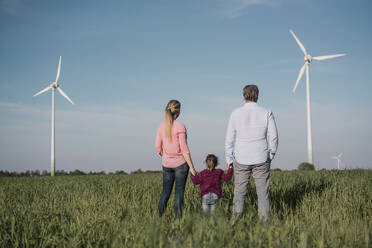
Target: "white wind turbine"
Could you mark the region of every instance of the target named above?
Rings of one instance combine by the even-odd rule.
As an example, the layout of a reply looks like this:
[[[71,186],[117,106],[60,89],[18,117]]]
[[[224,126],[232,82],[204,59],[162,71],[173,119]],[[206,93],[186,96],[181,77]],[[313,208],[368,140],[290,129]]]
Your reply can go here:
[[[343,154],[344,153],[340,153],[339,155],[331,157],[331,159],[336,159],[337,161],[337,165],[338,169],[340,169],[341,157]]]
[[[317,61],[324,60],[334,58],[342,56],[344,56],[347,54],[342,54],[330,55],[313,57],[308,54],[305,48],[300,41],[296,36],[292,30],[290,30],[290,32],[296,41],[305,56],[304,59],[305,63],[300,70],[297,80],[293,89],[293,93],[295,92],[298,85],[302,77],[305,70],[306,68],[306,87],[307,109],[307,133],[308,155],[308,162],[312,164],[313,164],[312,144],[311,123],[311,118],[310,97],[310,88],[309,69],[309,65],[312,60],[319,60]]]
[[[61,62],[61,55],[59,58],[58,68],[57,71],[56,80],[49,85],[49,86],[35,94],[34,97],[39,95],[49,90],[52,90],[52,127],[51,148],[51,176],[54,176],[55,172],[55,89],[57,89],[61,95],[67,99],[71,104],[75,104],[74,103],[59,86],[58,81],[60,76]]]

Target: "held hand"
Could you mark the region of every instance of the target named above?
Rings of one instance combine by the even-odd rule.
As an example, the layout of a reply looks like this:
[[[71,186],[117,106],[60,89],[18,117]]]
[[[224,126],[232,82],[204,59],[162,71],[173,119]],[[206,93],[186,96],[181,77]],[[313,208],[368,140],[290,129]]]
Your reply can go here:
[[[193,175],[195,176],[196,175],[196,171],[193,165],[191,158],[190,153],[185,153],[187,152],[183,153],[183,155],[188,165],[189,165],[190,171],[192,174]]]
[[[190,171],[193,176],[196,176],[197,173],[195,169],[194,168],[193,166],[191,169],[190,167]]]
[[[232,168],[233,168],[233,163],[229,163],[231,164],[227,164],[227,169]]]
[[[161,151],[158,153],[161,157],[163,154],[163,152]]]

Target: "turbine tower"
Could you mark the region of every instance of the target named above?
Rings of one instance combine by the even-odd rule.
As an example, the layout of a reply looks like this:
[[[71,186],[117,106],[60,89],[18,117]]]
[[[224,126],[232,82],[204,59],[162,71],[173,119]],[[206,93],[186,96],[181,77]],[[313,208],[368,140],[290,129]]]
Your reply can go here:
[[[330,55],[313,57],[309,54],[307,52],[305,48],[300,41],[296,36],[292,30],[290,30],[290,32],[304,54],[305,55],[304,59],[305,63],[304,64],[300,70],[297,80],[293,89],[293,93],[295,92],[298,85],[302,77],[305,70],[306,70],[306,91],[307,113],[307,134],[308,156],[308,162],[312,164],[313,164],[312,141],[311,117],[310,94],[310,89],[309,68],[310,62],[313,60],[318,60],[318,61],[344,56],[347,54],[342,54]]]
[[[49,90],[53,91],[52,92],[52,125],[51,146],[51,176],[54,176],[55,172],[55,90],[57,89],[60,94],[64,97],[72,104],[74,104],[74,103],[59,86],[58,81],[60,76],[61,62],[61,57],[60,55],[58,66],[56,78],[54,82],[53,82],[48,86],[44,89],[35,94],[34,97],[39,95]]]
[[[336,159],[337,161],[337,165],[338,171],[340,169],[341,157],[343,154],[344,153],[340,153],[339,155],[331,157],[331,159]]]

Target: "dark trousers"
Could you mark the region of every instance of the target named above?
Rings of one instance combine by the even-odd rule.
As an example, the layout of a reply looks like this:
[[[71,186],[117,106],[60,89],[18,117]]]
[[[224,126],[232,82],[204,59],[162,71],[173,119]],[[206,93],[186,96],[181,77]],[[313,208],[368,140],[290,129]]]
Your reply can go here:
[[[182,215],[182,209],[184,200],[184,196],[185,186],[188,175],[189,167],[187,163],[185,163],[175,168],[168,168],[163,166],[163,189],[161,197],[159,201],[158,208],[159,216],[161,217],[163,215],[172,191],[174,182],[175,182],[175,198],[174,205],[175,219]]]

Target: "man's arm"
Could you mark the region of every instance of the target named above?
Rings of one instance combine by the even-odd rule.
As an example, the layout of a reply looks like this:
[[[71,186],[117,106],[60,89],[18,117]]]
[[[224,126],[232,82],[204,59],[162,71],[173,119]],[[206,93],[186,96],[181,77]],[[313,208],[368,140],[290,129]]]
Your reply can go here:
[[[270,153],[269,156],[271,161],[273,159],[277,150],[278,144],[278,136],[276,124],[274,116],[272,112],[269,113],[268,124],[268,131],[267,135],[268,141],[268,145]]]
[[[229,120],[227,130],[225,142],[225,155],[227,164],[229,164],[233,163],[234,159],[233,153],[234,151],[234,145],[235,141],[236,131],[234,126],[233,113],[232,113]]]

